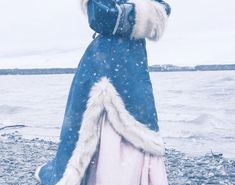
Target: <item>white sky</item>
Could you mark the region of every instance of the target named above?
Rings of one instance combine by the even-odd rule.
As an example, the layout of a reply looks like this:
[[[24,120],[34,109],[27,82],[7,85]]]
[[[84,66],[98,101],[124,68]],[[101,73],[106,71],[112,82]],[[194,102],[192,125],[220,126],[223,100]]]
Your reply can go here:
[[[8,68],[17,67],[21,68],[40,67],[76,67],[85,49],[91,40],[93,32],[88,26],[86,18],[81,13],[79,6],[78,0],[0,0],[0,68]],[[158,64],[191,65],[201,64],[224,63],[235,63],[235,0],[167,0],[172,7],[172,14],[169,21],[168,28],[162,40],[158,43],[148,42],[149,65]]]

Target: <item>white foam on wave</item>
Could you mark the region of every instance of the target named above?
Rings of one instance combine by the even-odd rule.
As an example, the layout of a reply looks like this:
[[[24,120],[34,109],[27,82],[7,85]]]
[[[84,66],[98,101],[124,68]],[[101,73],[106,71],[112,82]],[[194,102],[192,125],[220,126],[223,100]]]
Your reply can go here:
[[[185,152],[195,153],[194,148],[198,150],[197,153],[204,153],[212,149],[228,155],[235,154],[230,150],[235,147],[234,137],[235,135],[235,113],[234,115],[235,95],[232,93],[224,93],[220,99],[213,96],[213,92],[232,92],[235,87],[231,85],[235,82],[229,80],[226,82],[219,80],[225,77],[230,77],[235,80],[235,75],[233,71],[215,71],[213,72],[190,72],[150,73],[151,76],[158,115],[160,129],[168,147],[174,147]],[[6,109],[4,114],[0,115],[0,125],[3,126],[22,124],[26,126],[22,128],[8,129],[8,131],[17,131],[25,137],[31,138],[34,137],[40,137],[46,139],[50,138],[50,134],[55,141],[59,136],[59,132],[62,125],[66,102],[73,75],[33,75],[29,76],[0,76],[0,100],[1,104],[0,109]],[[13,107],[18,107],[17,112]],[[10,113],[12,108],[14,114]]]

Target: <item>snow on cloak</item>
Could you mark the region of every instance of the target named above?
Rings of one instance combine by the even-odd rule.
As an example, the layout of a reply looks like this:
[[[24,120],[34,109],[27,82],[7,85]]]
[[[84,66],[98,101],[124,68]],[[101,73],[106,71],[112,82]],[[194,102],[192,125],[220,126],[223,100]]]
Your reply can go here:
[[[101,125],[99,124],[101,116],[105,111],[108,119],[115,131],[137,148],[148,153],[156,155],[164,155],[164,145],[159,131],[158,120],[153,93],[152,86],[149,75],[145,42],[145,38],[152,40],[158,40],[162,35],[165,29],[167,20],[170,13],[170,8],[168,4],[160,0],[156,1],[152,0],[132,0],[126,1],[98,0],[81,0],[82,7],[88,16],[89,24],[92,29],[99,34],[90,44],[84,54],[79,64],[71,85],[60,136],[60,141],[55,158],[42,166],[36,169],[35,176],[43,185],[80,185],[99,143]]]

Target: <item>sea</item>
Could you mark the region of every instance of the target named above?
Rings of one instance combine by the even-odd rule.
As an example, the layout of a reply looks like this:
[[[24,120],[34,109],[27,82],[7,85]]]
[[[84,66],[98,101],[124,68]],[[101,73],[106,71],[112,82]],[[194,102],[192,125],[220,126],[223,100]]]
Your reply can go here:
[[[235,159],[235,71],[193,71],[189,72],[154,72],[150,73],[157,112],[160,130],[167,148],[173,148],[189,155],[196,156],[204,155],[206,153],[222,153],[224,157],[231,159]],[[74,74],[61,74],[59,75],[4,75],[0,76],[0,138],[7,133],[17,133],[28,139],[37,138],[59,142],[60,131],[62,124],[67,99],[72,79]]]

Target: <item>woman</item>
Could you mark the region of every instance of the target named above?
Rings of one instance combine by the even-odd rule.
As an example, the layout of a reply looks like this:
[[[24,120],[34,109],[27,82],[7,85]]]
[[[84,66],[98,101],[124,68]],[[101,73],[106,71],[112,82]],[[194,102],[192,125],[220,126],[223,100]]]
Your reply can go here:
[[[163,142],[159,132],[158,121],[154,100],[151,83],[148,71],[147,58],[145,43],[145,38],[153,40],[158,40],[163,34],[170,11],[169,5],[160,0],[156,1],[150,0],[88,0],[81,0],[84,10],[88,16],[89,24],[92,29],[99,34],[88,47],[80,62],[72,83],[68,99],[62,128],[60,136],[60,141],[55,158],[36,170],[35,177],[44,185],[140,185],[163,185],[167,184],[165,168],[163,160],[164,148]]]

